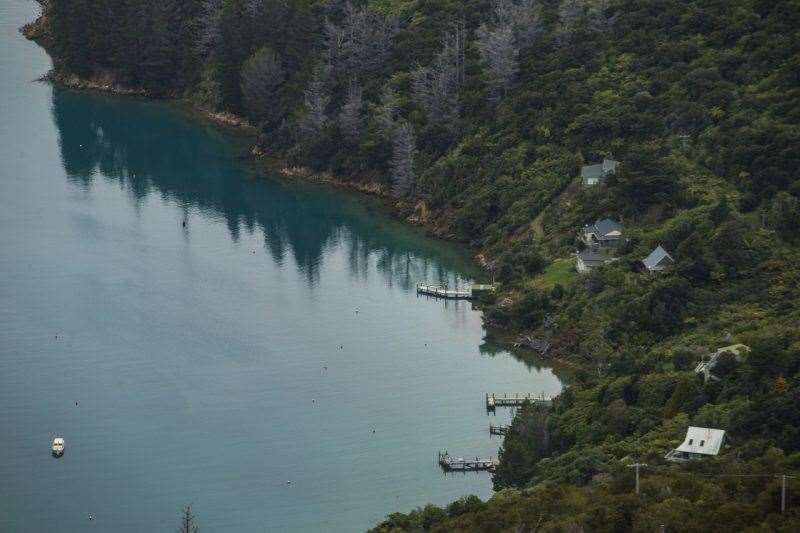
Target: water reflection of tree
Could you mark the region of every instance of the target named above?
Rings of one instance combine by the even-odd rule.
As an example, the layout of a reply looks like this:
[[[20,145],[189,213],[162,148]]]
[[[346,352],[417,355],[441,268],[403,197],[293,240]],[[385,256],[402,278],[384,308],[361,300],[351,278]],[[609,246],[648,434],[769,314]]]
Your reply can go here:
[[[529,370],[540,371],[543,369],[549,369],[563,381],[568,381],[574,370],[551,360],[544,359],[530,349],[514,346],[515,338],[503,332],[497,331],[492,329],[488,329],[479,348],[480,353],[491,357],[510,355],[525,365]]]
[[[265,249],[277,264],[284,265],[289,254],[312,286],[317,281],[325,250],[341,250],[347,259],[351,276],[366,279],[372,270],[379,272],[388,285],[410,291],[419,280],[456,286],[472,274],[464,257],[443,244],[422,239],[416,234],[379,216],[374,216],[353,197],[337,192],[321,195],[318,188],[286,185],[270,180],[257,180],[240,146],[227,135],[212,127],[200,125],[161,105],[130,99],[124,100],[54,89],[52,112],[59,133],[62,162],[69,181],[89,192],[95,179],[104,179],[122,186],[137,204],[154,194],[181,207],[184,213],[195,212],[224,221],[232,239],[238,240],[242,231],[252,234],[263,232]]]

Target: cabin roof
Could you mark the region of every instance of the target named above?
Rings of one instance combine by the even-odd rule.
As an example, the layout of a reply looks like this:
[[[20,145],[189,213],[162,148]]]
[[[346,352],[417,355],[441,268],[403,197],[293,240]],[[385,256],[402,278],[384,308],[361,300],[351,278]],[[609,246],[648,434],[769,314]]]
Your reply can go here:
[[[583,165],[581,171],[581,177],[585,179],[596,178],[600,178],[604,176],[603,165],[601,164]]]
[[[674,260],[666,250],[660,245],[655,249],[645,258],[641,261],[648,270],[652,270],[662,265],[665,261],[674,262]]]
[[[604,174],[612,173],[615,172],[620,163],[617,161],[611,159],[605,158],[602,163],[602,170]]]
[[[577,256],[579,258],[585,263],[604,263],[610,259],[606,256],[595,252],[590,249],[586,249],[578,253]]]
[[[587,225],[585,229],[587,233],[594,233],[599,236],[617,238],[621,235],[623,228],[622,224],[608,218],[599,219],[590,225]]]
[[[719,453],[725,437],[725,431],[721,429],[706,428],[702,427],[689,426],[684,442],[675,450],[679,452],[715,456]]]

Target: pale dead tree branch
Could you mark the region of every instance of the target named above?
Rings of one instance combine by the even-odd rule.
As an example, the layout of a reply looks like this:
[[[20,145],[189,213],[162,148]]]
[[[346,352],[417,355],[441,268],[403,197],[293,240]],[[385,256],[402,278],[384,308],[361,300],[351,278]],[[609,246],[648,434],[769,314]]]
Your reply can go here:
[[[397,118],[399,114],[400,100],[400,96],[396,90],[387,85],[383,90],[380,97],[380,103],[374,107],[373,113],[380,133],[384,139],[391,140],[393,136]]]
[[[518,55],[519,51],[515,44],[513,33],[510,25],[500,25],[492,28],[482,25],[477,32],[478,39],[476,44],[481,58],[487,69],[488,84],[490,89],[490,100],[499,100],[513,84],[519,71]]]
[[[497,0],[493,3],[496,26],[509,26],[513,33],[516,46],[521,49],[530,46],[538,35],[543,32],[542,15],[542,9],[539,0]]]
[[[322,131],[327,122],[326,110],[330,100],[327,84],[328,68],[324,65],[318,65],[315,69],[311,80],[304,92],[304,110],[299,124],[301,133],[308,138],[313,138],[319,135]]]
[[[344,138],[352,143],[357,143],[360,139],[363,127],[363,120],[362,111],[363,107],[362,90],[355,80],[351,80],[348,89],[345,101],[340,111],[339,118],[339,123]]]
[[[542,32],[541,9],[536,0],[496,0],[493,4],[493,16],[491,21],[480,26],[477,31],[476,47],[486,68],[490,100],[500,100],[514,83],[519,70],[518,56],[521,49],[530,46],[538,34]]]
[[[585,0],[562,0],[558,8],[559,28],[557,36],[557,40],[560,45],[564,45],[569,42],[580,25],[581,19],[585,16],[586,10],[586,4]]]
[[[246,0],[244,3],[244,11],[247,15],[251,17],[255,17],[262,8],[264,4],[264,0]]]
[[[373,11],[366,7],[355,7],[349,1],[344,4],[342,18],[338,24],[329,19],[325,20],[325,35],[327,56],[334,73],[349,76],[356,73],[374,70],[382,66],[387,59],[391,51],[393,40],[399,29],[399,25],[396,17],[387,17]]]
[[[399,197],[407,195],[411,190],[414,184],[415,176],[413,167],[416,150],[414,133],[411,124],[404,120],[398,123],[394,133],[393,146],[393,154],[390,163],[392,182],[392,192],[394,196]]]
[[[213,61],[215,59],[222,41],[222,32],[221,28],[223,4],[223,0],[204,0],[200,15],[196,21],[196,29],[197,33],[196,50],[202,59],[209,61]]]
[[[456,130],[460,111],[460,97],[465,79],[465,28],[463,23],[459,23],[452,32],[448,32],[442,40],[442,48],[436,55],[430,65],[417,67],[412,74],[412,90],[415,103],[425,111],[429,121],[441,123],[447,130]]]

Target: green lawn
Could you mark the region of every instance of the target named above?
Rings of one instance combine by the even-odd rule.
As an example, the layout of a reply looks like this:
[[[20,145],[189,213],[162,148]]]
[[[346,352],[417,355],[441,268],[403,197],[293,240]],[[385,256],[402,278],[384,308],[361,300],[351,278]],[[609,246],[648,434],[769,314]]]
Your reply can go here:
[[[575,259],[571,257],[569,258],[563,258],[554,260],[545,270],[543,273],[532,280],[532,285],[541,289],[550,289],[557,284],[568,287],[577,274],[575,270]]]

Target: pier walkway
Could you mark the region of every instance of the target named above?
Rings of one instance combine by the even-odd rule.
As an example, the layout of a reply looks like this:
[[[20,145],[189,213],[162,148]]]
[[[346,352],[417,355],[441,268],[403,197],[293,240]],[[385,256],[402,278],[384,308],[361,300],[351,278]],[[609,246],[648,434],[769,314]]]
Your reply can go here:
[[[491,435],[496,435],[503,436],[507,434],[509,429],[509,426],[495,426],[490,424],[489,429],[490,436]]]
[[[443,298],[452,299],[472,299],[472,293],[471,289],[452,290],[438,286],[423,284],[417,284],[417,293]]]
[[[417,293],[441,298],[452,299],[472,299],[477,298],[480,294],[494,290],[493,285],[473,285],[469,287],[457,289],[449,289],[445,287],[419,283],[416,288]]]
[[[473,459],[456,458],[449,455],[448,451],[440,452],[438,454],[438,462],[442,469],[447,472],[452,471],[493,471],[498,464],[497,460],[492,458],[486,459],[477,458]]]
[[[494,393],[490,394],[486,393],[486,409],[489,411],[494,411],[496,407],[517,407],[521,406],[526,402],[550,407],[552,404],[552,398],[545,397],[544,395],[537,397],[530,394],[509,396],[505,395],[502,397],[496,396]]]

